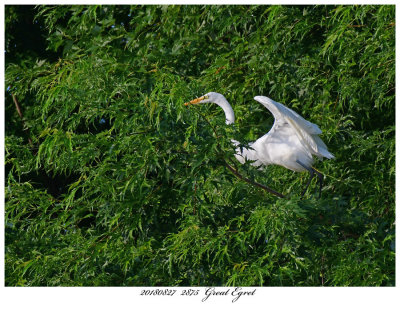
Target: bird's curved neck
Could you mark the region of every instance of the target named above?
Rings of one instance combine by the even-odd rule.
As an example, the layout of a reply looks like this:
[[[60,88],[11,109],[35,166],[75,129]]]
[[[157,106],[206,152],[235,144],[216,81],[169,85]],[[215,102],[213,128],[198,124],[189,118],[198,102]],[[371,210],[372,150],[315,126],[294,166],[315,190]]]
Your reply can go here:
[[[224,110],[226,119],[226,124],[233,124],[235,121],[234,111],[228,101],[222,96],[214,103],[215,103],[221,107]]]

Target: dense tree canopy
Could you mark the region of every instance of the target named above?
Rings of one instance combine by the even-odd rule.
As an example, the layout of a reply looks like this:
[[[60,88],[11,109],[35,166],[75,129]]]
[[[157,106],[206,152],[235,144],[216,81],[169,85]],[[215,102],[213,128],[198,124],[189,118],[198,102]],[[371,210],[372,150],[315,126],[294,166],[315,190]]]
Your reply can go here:
[[[395,6],[5,6],[6,77],[5,112],[5,224],[6,228],[5,277],[7,286],[155,286],[253,285],[258,286],[389,286],[395,283],[394,183],[395,179]],[[321,199],[310,189],[303,200],[299,195],[309,175],[295,173],[278,166],[257,170],[248,163],[241,165],[233,158],[232,136],[246,145],[268,131],[274,121],[272,115],[252,97],[262,94],[284,104],[321,127],[323,139],[337,159],[318,162],[315,167],[326,175]],[[186,108],[183,103],[210,91],[222,92],[233,105],[237,120],[234,126],[226,126],[223,111],[213,104]],[[226,167],[228,161],[244,176],[283,193],[286,197],[281,199],[239,178]]]

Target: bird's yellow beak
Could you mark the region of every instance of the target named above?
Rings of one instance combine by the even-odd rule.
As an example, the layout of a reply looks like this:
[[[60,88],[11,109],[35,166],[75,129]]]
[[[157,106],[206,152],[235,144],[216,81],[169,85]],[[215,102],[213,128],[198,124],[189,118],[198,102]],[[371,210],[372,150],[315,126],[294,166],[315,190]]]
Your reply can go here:
[[[205,99],[207,99],[207,97],[205,96],[201,96],[203,97],[200,97],[185,103],[183,104],[186,106],[199,103],[200,102]]]

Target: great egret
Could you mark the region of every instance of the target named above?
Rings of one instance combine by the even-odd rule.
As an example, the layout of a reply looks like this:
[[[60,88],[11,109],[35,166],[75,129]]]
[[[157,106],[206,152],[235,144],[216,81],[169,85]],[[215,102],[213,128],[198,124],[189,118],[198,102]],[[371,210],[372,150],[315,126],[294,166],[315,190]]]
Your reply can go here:
[[[311,182],[315,174],[318,176],[320,187],[319,196],[321,196],[323,177],[321,173],[312,167],[314,160],[313,155],[321,159],[324,157],[330,159],[335,157],[328,150],[326,144],[317,136],[322,133],[318,126],[306,120],[292,110],[280,103],[276,102],[269,98],[264,96],[257,96],[253,98],[262,104],[271,112],[275,119],[275,121],[269,132],[254,142],[249,144],[250,149],[237,147],[235,156],[242,165],[247,160],[255,161],[251,164],[258,167],[272,164],[279,165],[291,170],[298,172],[309,171],[310,177],[304,190],[302,196],[304,195]],[[224,110],[226,119],[226,124],[233,124],[235,120],[234,112],[230,104],[223,95],[215,92],[209,92],[203,96],[186,103],[186,105],[205,103],[215,103]],[[231,140],[235,147],[239,145],[239,141]]]

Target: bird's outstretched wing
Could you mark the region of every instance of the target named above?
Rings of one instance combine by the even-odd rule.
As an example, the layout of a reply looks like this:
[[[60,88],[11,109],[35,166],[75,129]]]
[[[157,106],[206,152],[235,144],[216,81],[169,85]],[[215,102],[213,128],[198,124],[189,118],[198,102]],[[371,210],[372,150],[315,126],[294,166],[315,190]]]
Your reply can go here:
[[[327,147],[324,143],[318,136],[322,132],[318,126],[306,120],[292,110],[282,104],[264,96],[256,96],[254,99],[262,104],[273,114],[275,121],[270,133],[271,134],[278,134],[279,127],[290,126],[292,130],[297,136],[304,146],[313,154],[319,157],[334,158],[334,157],[327,149]]]

